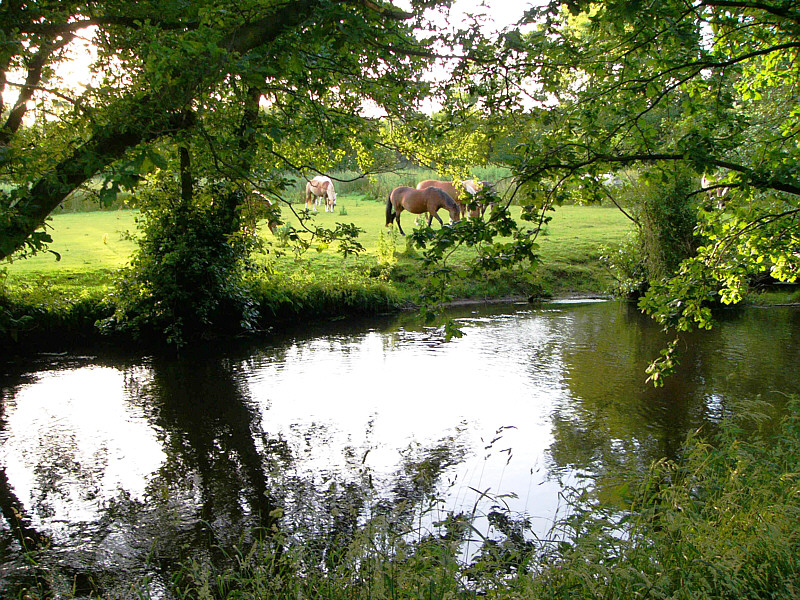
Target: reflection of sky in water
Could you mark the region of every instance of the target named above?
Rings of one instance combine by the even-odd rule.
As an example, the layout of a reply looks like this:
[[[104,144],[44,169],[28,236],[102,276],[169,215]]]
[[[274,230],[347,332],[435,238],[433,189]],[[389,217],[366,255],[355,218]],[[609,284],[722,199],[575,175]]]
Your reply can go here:
[[[150,475],[158,469],[164,458],[161,445],[149,422],[126,398],[123,387],[124,374],[113,368],[86,367],[40,374],[35,383],[21,387],[14,399],[6,404],[4,429],[0,431],[0,460],[19,500],[26,506],[41,505],[35,527],[45,523],[51,534],[68,523],[96,521],[106,499],[115,497],[123,490],[136,499],[142,499]]]
[[[250,406],[257,407],[266,438],[286,440],[294,454],[293,473],[323,486],[331,477],[349,477],[361,467],[371,470],[376,490],[388,491],[404,458],[419,456],[412,450],[435,448],[445,438],[466,451],[466,460],[449,468],[442,480],[449,495],[448,506],[470,511],[480,491],[498,494],[517,493],[519,500],[506,500],[512,509],[551,518],[560,488],[553,482],[546,482],[545,452],[552,440],[550,414],[554,399],[563,395],[558,355],[551,340],[558,337],[549,321],[508,315],[488,317],[468,316],[459,321],[467,336],[445,344],[436,330],[369,331],[357,336],[313,338],[285,347],[280,359],[252,357],[240,365]],[[0,460],[16,497],[31,513],[33,526],[59,538],[71,524],[97,522],[110,501],[125,494],[134,501],[146,502],[147,485],[166,461],[164,434],[153,421],[152,405],[130,395],[153,378],[148,368],[71,367],[37,373],[33,383],[21,385],[5,408],[5,427],[0,433]],[[260,435],[253,442],[264,451]]]
[[[316,473],[345,470],[343,447],[351,446],[367,467],[387,480],[400,462],[399,451],[415,443],[428,448],[450,435],[469,448],[467,461],[450,468],[445,479],[451,482],[449,505],[470,510],[479,490],[494,494],[514,492],[520,499],[508,503],[517,510],[552,516],[559,489],[554,484],[542,485],[546,476],[544,455],[552,440],[549,417],[554,397],[564,394],[560,384],[558,359],[549,347],[551,334],[544,322],[513,317],[460,320],[466,336],[444,344],[433,331],[405,331],[387,334],[370,333],[362,338],[297,343],[280,362],[267,360],[255,367],[250,383],[251,398],[262,408],[266,432],[289,441],[302,459],[296,468]]]

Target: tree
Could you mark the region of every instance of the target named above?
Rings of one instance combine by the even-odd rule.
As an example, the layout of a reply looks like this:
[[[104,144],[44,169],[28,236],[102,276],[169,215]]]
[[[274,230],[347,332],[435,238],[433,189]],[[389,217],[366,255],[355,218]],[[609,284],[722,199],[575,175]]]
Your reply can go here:
[[[441,35],[418,36],[425,10],[448,5],[451,0],[411,3],[417,14],[400,11],[388,2],[367,0],[250,0],[236,3],[207,1],[188,4],[181,2],[10,2],[2,6],[4,40],[0,57],[3,87],[16,86],[21,92],[0,130],[0,181],[6,185],[0,197],[0,259],[44,249],[50,238],[44,227],[47,216],[74,190],[85,188],[107,202],[122,189],[136,190],[147,221],[137,254],[118,297],[116,318],[105,325],[153,328],[180,344],[187,332],[234,319],[241,325],[256,322],[243,284],[248,255],[255,243],[253,189],[275,200],[289,184],[288,175],[310,177],[353,155],[365,173],[377,167],[384,145],[381,114],[397,122],[418,117],[418,105],[430,87],[418,76],[435,58],[432,48]],[[78,94],[59,85],[53,74],[71,40],[89,34],[99,55],[91,70],[101,80]],[[356,247],[353,228],[315,229],[301,219],[313,236],[342,238],[348,249]],[[31,111],[37,118],[34,126],[25,125]],[[155,195],[143,182],[158,182]],[[25,74],[21,83],[11,83],[19,72]]]
[[[626,167],[646,168],[652,179],[662,173],[666,183],[677,166],[694,173],[696,184],[684,192],[687,199],[693,198],[698,225],[696,254],[684,260],[670,278],[654,281],[640,305],[667,326],[680,330],[710,326],[713,302],[738,303],[751,275],[765,270],[782,281],[796,281],[800,264],[800,200],[797,75],[796,63],[800,46],[800,7],[796,2],[723,0],[596,3],[570,0],[532,9],[525,15],[526,28],[507,31],[493,50],[495,63],[516,65],[505,81],[528,91],[537,102],[529,111],[532,121],[514,154],[507,157],[520,185],[538,190],[538,208],[550,209],[570,186],[581,185],[585,199],[606,197],[608,176]],[[650,372],[654,382],[674,365],[673,346]],[[717,209],[705,195],[708,190],[727,189],[725,208]],[[703,173],[715,180],[706,190],[700,186]]]
[[[124,186],[133,186],[150,167],[165,166],[165,142],[183,143],[215,170],[213,177],[261,183],[267,190],[279,192],[284,169],[308,172],[324,168],[337,149],[350,148],[351,139],[369,146],[375,138],[375,121],[364,117],[363,105],[368,100],[398,118],[413,110],[427,86],[416,76],[432,58],[428,42],[420,42],[412,33],[422,17],[400,11],[388,3],[369,0],[252,0],[234,3],[202,2],[21,2],[13,0],[0,7],[4,43],[0,52],[0,84],[20,88],[19,100],[6,112],[0,133],[0,179],[13,187],[0,197],[0,259],[22,248],[39,249],[50,239],[41,228],[47,216],[72,192],[93,179],[102,179],[101,195],[106,198]],[[54,85],[53,70],[64,58],[63,49],[76,37],[89,31],[100,55],[93,68],[103,81],[77,95]],[[53,114],[45,133],[24,125],[30,111]],[[243,118],[255,98],[266,108],[259,123]],[[13,73],[24,73],[24,82],[12,84]],[[57,110],[56,101],[70,110]]]

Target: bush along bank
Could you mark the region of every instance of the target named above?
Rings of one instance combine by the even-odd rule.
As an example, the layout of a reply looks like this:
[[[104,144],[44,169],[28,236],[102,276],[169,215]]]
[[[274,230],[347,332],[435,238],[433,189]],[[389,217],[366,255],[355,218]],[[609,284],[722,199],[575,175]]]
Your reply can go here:
[[[405,309],[410,305],[394,287],[384,281],[362,282],[338,280],[315,282],[293,279],[277,283],[273,281],[255,283],[237,298],[226,299],[219,302],[206,322],[196,329],[178,330],[179,323],[156,319],[138,319],[119,326],[117,294],[49,292],[45,299],[42,294],[17,289],[0,296],[0,340],[8,350],[51,350],[78,345],[139,342],[143,345],[162,344],[165,340],[177,346],[200,340],[241,335],[261,335],[296,323],[300,320],[312,322],[348,316],[372,315]]]
[[[130,342],[178,346],[200,340],[245,335],[264,335],[296,324],[420,309],[420,303],[439,304],[461,300],[488,301],[548,296],[547,292],[534,281],[530,272],[521,269],[493,271],[480,278],[453,275],[445,280],[427,279],[418,260],[404,259],[390,266],[375,265],[375,261],[350,262],[346,269],[341,263],[331,265],[319,260],[307,260],[284,271],[268,273],[257,272],[229,285],[219,286],[221,293],[211,294],[199,284],[194,291],[170,288],[158,299],[149,293],[149,287],[126,278],[126,271],[83,274],[79,277],[39,277],[15,280],[0,289],[0,338],[9,348],[48,349],[74,344]]]

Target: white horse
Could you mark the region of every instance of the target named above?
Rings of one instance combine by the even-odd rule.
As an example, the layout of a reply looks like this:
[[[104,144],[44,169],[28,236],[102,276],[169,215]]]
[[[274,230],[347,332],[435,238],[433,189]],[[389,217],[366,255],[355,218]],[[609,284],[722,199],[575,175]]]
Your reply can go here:
[[[729,187],[716,184],[715,182],[708,178],[703,173],[701,180],[701,187],[707,194],[709,198],[716,201],[716,205],[718,209],[724,208],[726,197],[729,191]]]
[[[306,184],[306,208],[312,209],[316,212],[315,198],[318,204],[324,202],[325,206],[325,212],[333,212],[336,205],[336,194],[332,180],[329,177],[320,175],[315,177]]]

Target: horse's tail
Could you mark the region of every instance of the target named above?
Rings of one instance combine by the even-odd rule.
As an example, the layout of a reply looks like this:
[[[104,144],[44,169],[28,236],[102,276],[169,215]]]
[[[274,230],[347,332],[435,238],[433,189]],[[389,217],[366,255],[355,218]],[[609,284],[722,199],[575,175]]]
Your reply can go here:
[[[390,225],[394,221],[395,215],[392,202],[391,195],[391,191],[388,196],[386,207],[386,226]]]

